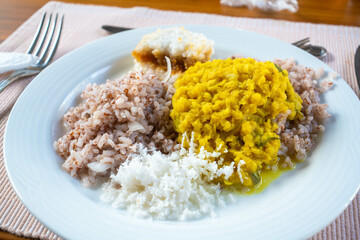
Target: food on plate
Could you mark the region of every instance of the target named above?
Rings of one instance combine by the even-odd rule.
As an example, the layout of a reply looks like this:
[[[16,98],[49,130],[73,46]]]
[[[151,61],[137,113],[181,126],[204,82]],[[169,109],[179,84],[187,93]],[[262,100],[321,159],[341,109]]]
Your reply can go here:
[[[331,74],[324,78],[324,69],[319,69],[317,70],[296,64],[294,59],[281,60],[277,59],[273,62],[288,72],[289,78],[296,92],[298,93],[302,100],[302,111],[303,117],[294,121],[284,121],[284,119],[280,119],[279,124],[279,132],[281,144],[278,154],[281,160],[279,166],[280,167],[288,167],[293,168],[296,160],[302,161],[306,159],[307,155],[315,148],[316,139],[325,129],[323,122],[332,116],[327,111],[328,104],[320,103],[320,94],[328,90],[333,84],[332,80],[336,77]]]
[[[79,106],[69,109],[64,116],[64,124],[68,132],[54,143],[55,150],[65,161],[62,166],[71,176],[79,178],[86,187],[97,183],[99,177],[109,177],[110,173],[117,170],[120,164],[125,161],[129,154],[137,151],[136,143],[140,143],[145,147],[161,149],[166,154],[181,147],[173,139],[175,135],[169,115],[171,106],[171,98],[174,90],[171,84],[162,82],[152,73],[130,72],[124,77],[110,81],[100,85],[94,84],[88,85],[80,96],[84,100]]]
[[[154,68],[161,67],[159,68],[167,69],[167,64],[165,58],[166,55],[170,59],[173,71],[183,71],[197,62],[205,62],[209,60],[214,51],[213,48],[213,41],[205,37],[203,34],[191,32],[181,27],[171,27],[173,28],[160,29],[155,32],[145,35],[141,40],[132,53],[137,62],[143,65],[149,65]]]
[[[81,94],[82,102],[65,113],[63,123],[68,131],[54,143],[55,150],[64,159],[63,168],[72,176],[81,180],[84,186],[92,186],[100,182],[103,188],[101,199],[115,207],[124,208],[135,216],[162,219],[182,220],[198,218],[205,215],[215,216],[215,206],[224,206],[229,201],[234,201],[234,190],[249,191],[260,187],[266,173],[292,168],[296,162],[303,161],[315,146],[316,137],[325,130],[322,122],[329,117],[326,104],[320,103],[320,94],[333,85],[328,79],[317,82],[323,75],[323,70],[314,71],[313,69],[297,65],[293,59],[267,61],[263,62],[250,58],[209,59],[213,53],[213,41],[198,33],[193,33],[182,28],[175,27],[156,31],[144,36],[132,53],[135,59],[134,69],[119,79],[109,80],[103,84],[89,84]]]
[[[301,107],[302,100],[294,90],[287,76],[287,71],[280,70],[271,62],[260,62],[250,58],[242,59],[215,60],[204,63],[197,63],[176,80],[175,85],[176,90],[172,100],[173,104],[173,109],[171,113],[175,128],[181,139],[181,134],[195,132],[195,143],[200,147],[204,146],[207,151],[217,150],[222,153],[220,158],[214,160],[221,161],[225,165],[235,162],[236,170],[231,178],[224,181],[227,185],[239,183],[247,187],[252,187],[258,183],[254,176],[266,167],[276,165],[278,161],[277,153],[280,147],[280,138],[277,133],[278,127],[277,120],[282,119],[290,121],[302,118]]]
[[[101,197],[104,202],[112,203],[113,207],[127,208],[130,213],[139,217],[152,217],[155,219],[163,219],[180,220],[195,219],[205,215],[216,216],[215,210],[215,206],[224,206],[227,201],[232,201],[232,195],[222,193],[220,184],[213,183],[213,180],[220,177],[226,179],[230,177],[234,170],[233,165],[220,167],[216,162],[208,163],[208,158],[218,157],[220,153],[214,152],[211,153],[202,148],[197,152],[191,138],[189,150],[182,147],[180,150],[176,150],[169,154],[165,154],[154,149],[150,150],[145,148],[141,148],[138,154],[131,154],[126,162],[121,165],[117,173],[111,176],[111,181],[104,186],[104,192]]]

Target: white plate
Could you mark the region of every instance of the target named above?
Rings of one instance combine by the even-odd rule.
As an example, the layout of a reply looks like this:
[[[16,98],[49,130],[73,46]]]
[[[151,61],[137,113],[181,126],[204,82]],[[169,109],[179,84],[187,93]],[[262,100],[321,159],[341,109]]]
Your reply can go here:
[[[38,75],[25,90],[13,108],[7,125],[4,144],[6,165],[12,184],[25,206],[46,226],[64,239],[208,239],[305,239],[318,232],[332,221],[341,213],[354,197],[359,187],[360,179],[360,102],[350,88],[342,79],[337,80],[334,89],[324,94],[323,101],[329,104],[329,112],[334,116],[327,124],[327,129],[316,149],[304,164],[298,165],[296,169],[285,173],[260,194],[248,196],[240,196],[237,203],[218,210],[218,218],[205,218],[192,222],[153,221],[136,218],[101,203],[97,191],[85,188],[61,169],[62,160],[53,150],[52,144],[61,132],[61,118],[64,112],[78,100],[81,91],[88,82],[104,82],[106,78],[112,78],[128,69],[132,66],[131,51],[143,35],[158,29],[154,27],[125,32],[101,39],[78,49],[61,58]],[[333,71],[322,62],[291,45],[269,37],[247,31],[211,26],[185,26],[190,30],[203,33],[215,42],[215,58],[221,58],[236,54],[266,60],[293,57],[301,64],[315,68],[324,67],[327,72]]]

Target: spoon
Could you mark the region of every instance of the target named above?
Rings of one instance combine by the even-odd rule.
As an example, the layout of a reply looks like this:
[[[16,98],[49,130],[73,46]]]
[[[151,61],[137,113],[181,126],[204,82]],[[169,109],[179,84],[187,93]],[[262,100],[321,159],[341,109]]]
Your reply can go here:
[[[324,47],[320,46],[312,45],[308,45],[302,49],[308,52],[314,56],[320,59],[321,59],[327,55],[327,51]]]
[[[291,44],[298,47],[308,52],[314,56],[320,59],[321,59],[327,55],[327,50],[324,48],[325,47],[308,44],[306,44],[310,42],[310,38],[308,36],[307,38],[300,40]]]

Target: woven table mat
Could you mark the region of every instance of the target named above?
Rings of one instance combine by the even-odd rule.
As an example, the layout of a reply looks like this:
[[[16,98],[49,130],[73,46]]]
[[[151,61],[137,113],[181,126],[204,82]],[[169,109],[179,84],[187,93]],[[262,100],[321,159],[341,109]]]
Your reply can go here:
[[[100,26],[108,24],[136,28],[156,25],[175,24],[199,24],[214,25],[238,28],[256,32],[277,38],[288,42],[292,42],[309,36],[313,44],[322,45],[328,49],[329,54],[323,61],[340,74],[359,97],[360,93],[356,81],[354,69],[354,55],[356,48],[360,43],[360,27],[339,26],[319,24],[302,23],[264,19],[258,19],[222,16],[209,14],[163,11],[141,7],[127,8],[110,7],[74,4],[67,4],[59,2],[49,2],[34,14],[7,39],[0,46],[0,52],[25,52],[31,41],[33,35],[44,12],[65,13],[65,19],[62,37],[56,54],[55,60],[70,51],[85,44],[108,35]],[[3,153],[3,138],[5,127],[11,108],[22,91],[33,78],[28,78],[16,82],[0,94],[0,223],[0,229],[22,236],[44,239],[59,239],[56,235],[46,228],[24,207],[11,186],[5,168]],[[310,239],[360,239],[360,194],[358,193],[355,199],[337,219]],[[4,79],[7,75],[1,74],[0,79]]]

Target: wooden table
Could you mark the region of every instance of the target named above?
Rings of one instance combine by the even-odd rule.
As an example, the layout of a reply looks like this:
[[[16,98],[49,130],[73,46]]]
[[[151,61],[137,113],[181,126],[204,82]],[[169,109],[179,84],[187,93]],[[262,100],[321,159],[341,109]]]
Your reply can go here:
[[[256,9],[250,10],[246,8],[236,8],[220,5],[220,0],[183,0],[179,1],[163,0],[71,0],[61,0],[64,2],[72,2],[125,7],[144,6],[166,10],[173,10],[193,12],[199,12],[210,13],[233,16],[280,19],[294,21],[343,25],[360,26],[360,0],[298,0],[299,4],[299,10],[296,14],[285,11],[283,12],[263,12]],[[37,10],[49,0],[0,0],[0,43],[4,40],[18,27]]]
[[[250,17],[257,18],[267,18],[316,23],[320,23],[340,25],[360,26],[360,0],[298,0],[299,4],[299,11],[296,13],[291,13],[286,11],[282,12],[264,12],[256,9],[250,10],[246,8],[236,8],[220,5],[220,0],[184,0],[180,1],[162,0],[90,0],[86,1],[82,0],[61,0],[65,2],[95,4],[124,7],[144,6],[154,8],[165,10],[172,10],[192,12],[200,12],[218,14],[232,16]],[[49,0],[1,0],[0,5],[0,43],[3,41],[23,23],[28,18]],[[23,239],[9,233],[0,231],[0,239],[12,240]]]

